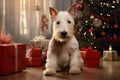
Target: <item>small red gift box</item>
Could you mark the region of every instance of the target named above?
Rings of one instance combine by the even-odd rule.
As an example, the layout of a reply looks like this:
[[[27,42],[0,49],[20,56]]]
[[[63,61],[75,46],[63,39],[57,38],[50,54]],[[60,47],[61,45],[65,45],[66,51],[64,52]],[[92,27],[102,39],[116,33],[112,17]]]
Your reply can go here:
[[[0,75],[5,75],[13,73],[24,70],[25,68],[26,70],[26,61],[25,57],[26,51],[26,45],[24,44],[19,44],[21,43],[17,44],[0,44]]]
[[[40,56],[41,58],[42,54],[42,49],[40,48],[31,48],[30,55],[32,57],[39,57]]]
[[[28,66],[32,66],[37,67],[42,65],[42,49],[40,48],[31,48],[30,51],[30,55],[27,59],[27,62]]]
[[[86,49],[88,48],[85,49],[84,47],[84,51],[82,48],[80,52],[82,57],[84,60],[84,65],[87,67],[97,67],[95,68],[100,67],[100,52],[96,50],[91,49],[93,48]]]

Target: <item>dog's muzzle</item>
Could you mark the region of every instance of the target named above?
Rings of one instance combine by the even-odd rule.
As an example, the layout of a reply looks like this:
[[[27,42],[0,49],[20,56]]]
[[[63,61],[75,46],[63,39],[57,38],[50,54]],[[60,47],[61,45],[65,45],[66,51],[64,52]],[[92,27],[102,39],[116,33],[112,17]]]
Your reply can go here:
[[[61,32],[62,39],[63,37],[64,39],[67,35],[67,32],[65,31]]]

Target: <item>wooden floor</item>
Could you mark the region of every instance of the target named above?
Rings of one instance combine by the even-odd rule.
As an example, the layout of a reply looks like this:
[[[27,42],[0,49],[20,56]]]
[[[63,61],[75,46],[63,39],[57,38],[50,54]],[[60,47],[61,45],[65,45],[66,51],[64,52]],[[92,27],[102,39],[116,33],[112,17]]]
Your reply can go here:
[[[101,67],[99,68],[90,68],[84,67],[83,72],[81,74],[77,75],[70,75],[67,70],[63,72],[58,72],[56,75],[52,76],[44,76],[43,73],[44,67],[30,67],[23,71],[15,74],[13,74],[6,76],[0,76],[0,80],[120,80],[120,61],[101,61]]]

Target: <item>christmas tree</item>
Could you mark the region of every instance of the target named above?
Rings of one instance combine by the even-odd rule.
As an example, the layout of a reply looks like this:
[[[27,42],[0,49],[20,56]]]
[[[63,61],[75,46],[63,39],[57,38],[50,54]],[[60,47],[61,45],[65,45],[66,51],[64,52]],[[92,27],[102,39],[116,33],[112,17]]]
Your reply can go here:
[[[112,45],[113,49],[119,51],[120,51],[120,0],[88,0],[80,1],[82,0],[77,0],[76,8],[77,12],[77,16],[75,19],[76,26],[75,24],[76,32],[76,36],[79,42],[80,46],[80,48],[84,47],[91,46],[95,49],[97,49],[101,51],[106,50],[104,49],[108,50],[109,46]]]

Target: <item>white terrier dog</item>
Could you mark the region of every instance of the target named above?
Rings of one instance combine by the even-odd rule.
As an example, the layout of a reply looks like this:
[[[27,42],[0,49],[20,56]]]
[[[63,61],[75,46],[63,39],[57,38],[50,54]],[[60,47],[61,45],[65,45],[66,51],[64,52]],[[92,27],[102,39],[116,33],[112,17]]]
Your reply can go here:
[[[54,22],[53,23],[53,32],[52,39],[50,40],[47,54],[47,58],[45,68],[47,69],[42,73],[45,75],[52,75],[56,74],[56,71],[61,71],[61,67],[65,67],[69,66],[70,68],[69,73],[73,74],[77,74],[80,73],[83,66],[83,59],[81,57],[79,49],[79,45],[74,35],[74,20],[73,18],[75,14],[74,9],[74,5],[71,7],[70,7],[68,11],[60,11],[58,14],[57,10],[54,9],[50,7],[50,13],[52,18]]]

